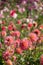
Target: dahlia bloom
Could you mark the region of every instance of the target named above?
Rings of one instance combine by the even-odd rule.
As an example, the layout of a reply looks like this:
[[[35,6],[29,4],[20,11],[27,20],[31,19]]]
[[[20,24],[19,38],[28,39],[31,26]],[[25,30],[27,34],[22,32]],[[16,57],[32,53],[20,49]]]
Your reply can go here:
[[[14,43],[14,38],[11,36],[6,36],[4,42],[6,45],[9,45]]]
[[[29,36],[32,41],[32,42],[36,42],[38,39],[37,35],[34,33],[30,33]]]
[[[2,37],[6,37],[7,34],[6,31],[1,31],[1,33]]]
[[[27,39],[23,39],[22,41],[21,39],[21,44],[20,44],[22,49],[25,50],[27,50],[29,47],[28,40]]]

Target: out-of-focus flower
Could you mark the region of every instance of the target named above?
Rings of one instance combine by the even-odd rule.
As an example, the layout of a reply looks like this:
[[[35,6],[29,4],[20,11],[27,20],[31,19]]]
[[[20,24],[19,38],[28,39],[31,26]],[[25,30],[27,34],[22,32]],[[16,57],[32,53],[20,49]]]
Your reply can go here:
[[[9,59],[6,61],[5,60],[6,65],[13,65],[12,61]]]
[[[17,10],[21,13],[25,12],[25,8],[20,8]]]
[[[7,50],[8,51],[10,56],[12,56],[14,53],[14,48],[15,50],[14,45],[12,49],[12,45],[8,47]]]
[[[17,24],[21,24],[22,23],[19,19],[17,22]]]
[[[14,43],[14,38],[11,36],[7,36],[4,41],[5,44],[9,46],[9,45]]]
[[[28,41],[27,39],[23,39],[22,41],[21,39],[21,47],[24,51],[25,50],[29,48]]]
[[[40,36],[41,33],[39,29],[36,29],[33,31],[36,35]]]
[[[6,31],[1,31],[1,33],[2,37],[6,37],[7,34]]]
[[[33,26],[32,22],[29,22],[28,24],[28,28],[29,26],[30,28]]]
[[[6,51],[4,52],[3,53],[3,58],[5,61],[9,59],[9,53],[10,52]]]
[[[16,52],[20,54],[22,54],[23,50],[19,47],[17,49],[16,47]]]
[[[37,35],[34,33],[30,33],[29,35],[30,39],[34,42],[36,42],[38,39]]]
[[[18,31],[14,31],[14,36],[20,37],[20,32]]]
[[[10,16],[14,18],[15,20],[17,18],[17,14],[15,10],[11,10],[10,12]]]
[[[6,31],[6,27],[4,26],[2,26],[2,30],[5,31]]]
[[[12,24],[11,26],[10,24],[8,27],[8,30],[12,30],[13,28]]]

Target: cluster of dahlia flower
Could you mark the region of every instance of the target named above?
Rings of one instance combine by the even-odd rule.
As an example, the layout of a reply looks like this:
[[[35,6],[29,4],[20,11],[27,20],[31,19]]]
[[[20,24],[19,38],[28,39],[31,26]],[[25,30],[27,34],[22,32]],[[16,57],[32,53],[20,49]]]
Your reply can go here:
[[[43,20],[42,23],[40,24],[39,25],[40,22],[39,21],[41,20],[37,21],[39,22],[38,24],[36,20],[38,20],[39,16],[41,15],[42,17],[43,14],[43,1],[39,0],[19,0],[21,1],[16,0],[18,1],[14,1],[16,2],[12,1],[13,2],[15,3],[9,3],[11,4],[7,3],[9,4],[5,3],[8,5],[6,6],[1,10],[0,11],[0,54],[1,60],[0,58],[0,63],[3,63],[5,65],[39,65],[37,64],[43,65],[43,52],[42,54],[43,48],[43,24],[42,25],[43,22]],[[4,2],[5,0],[2,1]],[[43,18],[41,19],[42,21]],[[41,54],[41,58],[40,56]]]
[[[24,51],[26,51],[26,50],[35,50],[37,48],[38,45],[41,45],[43,43],[43,33],[42,33],[42,30],[43,30],[43,24],[41,24],[38,26],[37,22],[35,22],[33,21],[33,22],[28,22],[28,23],[25,22],[25,23],[22,23],[22,21],[19,20],[16,21],[16,25],[14,23],[13,21],[9,21],[9,23],[6,23],[6,21],[1,21],[0,25],[2,26],[0,27],[0,38],[1,38],[1,42],[0,42],[0,48],[2,50],[2,56],[4,60],[7,65],[13,65],[15,63],[15,61],[18,62],[16,61],[17,60],[17,56],[15,54],[18,54],[21,55],[21,56],[24,55]],[[20,28],[18,29],[18,26],[20,26]],[[21,23],[18,23],[18,22],[21,22]],[[6,24],[8,24],[7,26]],[[22,36],[24,36],[22,37]],[[2,50],[2,49],[4,49]],[[16,25],[17,25],[17,26]],[[4,50],[4,51],[3,51]],[[28,52],[29,52],[29,51]]]

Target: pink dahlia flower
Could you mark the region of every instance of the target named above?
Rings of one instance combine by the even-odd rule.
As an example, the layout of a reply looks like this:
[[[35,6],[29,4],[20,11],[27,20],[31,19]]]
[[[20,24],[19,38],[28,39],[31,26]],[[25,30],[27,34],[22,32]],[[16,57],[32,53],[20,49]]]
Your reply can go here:
[[[30,33],[29,36],[32,41],[32,42],[36,42],[38,39],[37,35],[34,33]]]
[[[13,44],[14,42],[14,38],[11,36],[7,36],[5,39],[4,43],[7,45]]]

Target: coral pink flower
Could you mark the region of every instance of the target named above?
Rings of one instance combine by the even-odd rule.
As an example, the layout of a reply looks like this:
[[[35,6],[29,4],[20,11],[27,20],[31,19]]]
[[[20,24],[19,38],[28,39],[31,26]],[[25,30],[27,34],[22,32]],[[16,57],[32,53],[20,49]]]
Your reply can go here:
[[[40,65],[43,65],[43,53],[40,58]]]
[[[27,39],[23,39],[22,41],[21,39],[21,48],[24,50],[28,49],[29,45],[28,44],[28,40]]]
[[[32,42],[36,42],[38,39],[37,35],[34,33],[30,33],[29,36],[32,41]]]
[[[16,19],[17,17],[16,11],[15,10],[11,10],[10,12],[10,16]]]
[[[39,29],[35,29],[33,32],[37,35],[40,36],[40,32],[41,33]]]
[[[13,65],[12,61],[9,59],[6,61],[5,60],[6,65]]]
[[[22,54],[23,50],[19,47],[17,49],[16,47],[16,52],[20,54]]]
[[[7,35],[6,31],[1,31],[1,35],[4,37],[6,37],[6,33]]]
[[[7,36],[5,39],[4,43],[7,45],[13,44],[14,42],[14,38],[11,36]]]

